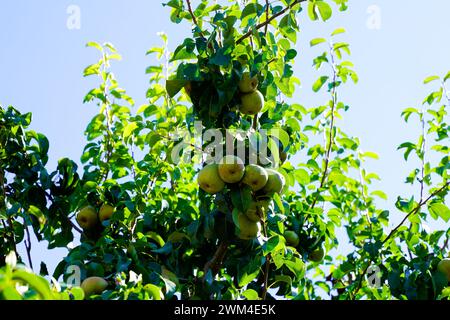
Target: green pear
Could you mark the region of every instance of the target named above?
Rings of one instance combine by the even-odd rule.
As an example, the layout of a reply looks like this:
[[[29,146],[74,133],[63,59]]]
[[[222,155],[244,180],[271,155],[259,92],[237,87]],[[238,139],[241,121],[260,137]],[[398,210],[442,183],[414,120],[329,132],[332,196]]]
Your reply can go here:
[[[239,108],[239,110],[242,114],[249,115],[255,115],[257,114],[263,109],[264,105],[264,98],[262,94],[257,89],[256,91],[242,95],[241,98],[241,104]]]
[[[437,267],[438,271],[442,273],[446,276],[448,281],[450,282],[450,260],[449,258],[445,258],[439,262]]]
[[[93,230],[96,226],[98,223],[98,216],[96,211],[94,207],[90,206],[87,206],[80,210],[77,215],[76,218],[77,223],[78,223],[83,230]]]
[[[238,237],[243,240],[249,240],[253,239],[257,237],[260,231],[260,224],[252,221],[248,219],[246,215],[242,213],[240,213],[238,217],[239,229]]]
[[[325,253],[323,248],[318,248],[320,249],[317,249],[311,253],[310,252],[309,259],[310,261],[317,262],[321,262],[325,256]]]
[[[254,222],[260,222],[262,218],[266,217],[269,209],[270,203],[271,202],[266,200],[263,200],[259,201],[254,201],[251,203],[249,208],[245,213],[248,219]]]
[[[82,282],[81,287],[83,290],[86,298],[87,298],[93,295],[98,295],[102,294],[104,290],[108,287],[108,282],[104,279],[100,277],[89,277]]]
[[[263,194],[270,195],[276,193],[281,193],[284,187],[285,183],[285,179],[283,175],[277,171],[276,171],[272,169],[266,169],[266,170],[268,174],[268,179],[267,183],[262,190]]]
[[[261,190],[267,184],[268,180],[268,174],[266,170],[262,167],[258,165],[250,164],[245,169],[245,173],[242,182],[247,185],[251,187],[252,190],[256,192],[257,191]]]
[[[298,235],[293,231],[286,231],[284,234],[284,236],[288,245],[293,247],[297,247],[299,245],[300,239]]]
[[[108,220],[110,220],[115,211],[115,208],[110,205],[106,204],[103,204],[99,211],[99,218],[101,222]]]
[[[198,178],[198,183],[201,189],[210,194],[215,194],[223,190],[225,186],[225,182],[220,178],[218,167],[218,164],[209,164],[202,169],[199,173]]]
[[[220,178],[227,183],[236,183],[242,180],[245,172],[245,166],[243,162],[240,158],[233,155],[228,155],[223,157],[219,163],[218,169]]]
[[[239,83],[239,89],[241,93],[248,93],[252,92],[256,90],[258,86],[258,79],[255,77],[251,78],[249,72],[247,72],[243,74],[242,78]]]

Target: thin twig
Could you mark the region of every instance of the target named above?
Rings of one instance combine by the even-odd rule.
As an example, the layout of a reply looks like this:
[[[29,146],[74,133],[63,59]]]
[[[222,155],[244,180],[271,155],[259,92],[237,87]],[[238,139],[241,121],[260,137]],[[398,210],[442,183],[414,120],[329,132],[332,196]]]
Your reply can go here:
[[[204,267],[204,281],[205,281],[207,274],[210,271],[210,269],[214,276],[217,273],[221,266],[225,257],[226,253],[228,249],[228,243],[224,240],[218,247],[212,259],[207,262]]]
[[[30,234],[29,231],[28,226],[26,226],[25,229],[27,237],[27,240],[25,240],[25,249],[26,247],[28,261],[31,269],[32,270],[34,271],[31,255],[31,247],[32,247]]]
[[[450,181],[448,181],[442,187],[435,191],[427,198],[418,204],[413,210],[409,212],[396,228],[393,229],[382,243],[382,246],[392,237],[403,224],[407,221],[409,217],[416,213],[426,204],[433,198],[438,194],[450,186]]]
[[[262,300],[266,300],[269,287],[269,280],[270,266],[272,258],[270,252],[266,257],[264,275],[264,281],[262,295]],[[257,213],[261,220],[261,225],[262,223],[264,236],[267,240],[268,236],[267,225],[262,213],[259,207],[257,207]]]
[[[275,14],[265,21],[257,25],[256,25],[255,29],[257,30],[269,24],[275,19],[280,16],[284,14],[291,9],[296,5],[306,1],[308,0],[295,0],[294,2],[287,7]],[[253,29],[252,29],[240,37],[236,42],[236,45],[240,43],[244,40],[252,35],[253,31]]]
[[[188,10],[192,18],[193,22],[198,28],[201,31],[199,32],[202,37],[205,38],[205,37],[199,25],[196,17],[192,9],[190,0],[186,0],[187,6],[188,6]]]
[[[381,244],[380,248],[384,246],[394,235],[403,224],[408,220],[410,216],[414,215],[416,213],[433,198],[438,194],[450,186],[450,181],[448,181],[440,188],[429,195],[429,197],[419,203],[414,209],[410,211],[400,223],[392,230]],[[353,295],[355,299],[356,295],[361,288],[363,279],[372,263],[375,261],[371,258],[359,278],[358,286],[356,288]]]
[[[337,102],[337,90],[336,92],[337,72],[332,45],[330,45],[331,66],[333,71],[333,86],[331,94],[332,94],[331,107],[331,116],[329,134],[327,144],[327,148],[325,156],[325,163],[320,184],[318,190],[322,189],[325,185],[326,180],[328,176],[328,172],[331,152],[334,144],[334,134],[333,134],[335,123],[335,110]],[[314,208],[317,203],[319,195],[317,194],[312,203],[309,210],[315,209]]]
[[[256,114],[253,119],[253,126],[252,126],[255,131],[258,129],[258,115]]]

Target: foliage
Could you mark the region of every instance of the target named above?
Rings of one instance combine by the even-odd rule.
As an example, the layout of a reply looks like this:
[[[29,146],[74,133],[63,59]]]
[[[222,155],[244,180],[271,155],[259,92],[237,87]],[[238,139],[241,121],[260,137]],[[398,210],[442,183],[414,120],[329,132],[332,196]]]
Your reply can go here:
[[[318,53],[312,62],[318,78],[304,80],[325,102],[317,106],[297,103],[294,94],[301,82],[293,70],[294,61],[298,58],[297,39],[302,18],[327,21],[335,10],[346,11],[347,0],[285,0],[271,4],[267,1],[231,1],[226,5],[203,0],[193,9],[191,1],[171,0],[164,4],[171,9],[170,18],[175,24],[186,21],[193,25],[193,37],[186,39],[171,53],[167,46],[167,35],[161,34],[163,46],[150,49],[147,54],[155,55],[159,64],[148,66],[149,85],[146,104],[135,108],[134,102],[119,85],[111,69],[111,62],[122,58],[111,44],[88,43],[99,52],[100,60],[84,69],[84,77],[98,77],[99,85],[86,94],[84,102],[97,107],[98,112],[84,130],[87,142],[81,157],[82,170],[70,159],[61,159],[55,172],[49,173],[46,168],[49,143],[44,136],[28,129],[32,115],[20,114],[15,108],[0,109],[0,219],[1,251],[3,257],[25,239],[27,250],[32,250],[27,228],[32,227],[38,240],[49,240],[49,248],[65,247],[80,235],[82,244],[72,249],[55,270],[53,278],[67,282],[72,278],[70,266],[78,266],[82,279],[98,275],[108,280],[109,288],[93,299],[277,299],[446,299],[449,294],[445,277],[436,270],[437,263],[445,256],[450,235],[448,224],[440,230],[428,231],[424,224],[431,219],[449,222],[450,211],[445,202],[449,192],[449,156],[447,112],[450,102],[445,86],[450,76],[426,78],[425,83],[439,82],[439,87],[423,100],[422,108],[408,108],[401,114],[407,123],[418,117],[422,133],[416,142],[406,142],[399,146],[407,162],[417,157],[417,166],[404,182],[419,187],[419,196],[399,195],[396,206],[404,218],[394,229],[390,230],[391,212],[378,206],[378,199],[386,199],[386,193],[371,188],[371,183],[381,178],[365,169],[365,159],[378,157],[374,152],[361,151],[359,139],[345,132],[338,124],[350,107],[340,98],[339,91],[343,86],[358,82],[358,76],[350,60],[350,45],[342,41],[345,30],[339,27],[329,37],[312,39],[309,46]],[[236,213],[248,205],[248,196],[241,190],[230,190],[211,196],[200,190],[194,178],[206,158],[197,149],[205,150],[207,143],[185,134],[201,134],[212,128],[241,130],[244,140],[260,129],[284,132],[278,139],[271,137],[270,152],[277,164],[285,151],[287,158],[278,169],[286,179],[288,187],[280,197],[276,195],[263,225],[263,235],[247,242],[236,237]],[[240,114],[238,82],[246,71],[257,77],[266,102],[260,116],[251,117]],[[70,298],[68,291],[58,296],[47,288],[18,293],[11,281],[19,270],[1,261],[0,295],[4,298]],[[114,215],[89,233],[78,228],[74,218],[79,209],[90,205],[98,211],[105,202],[115,208]],[[287,229],[299,234],[300,244],[294,248],[287,243],[284,234]],[[379,286],[371,286],[372,266],[377,266],[381,276]],[[354,250],[337,256],[333,254],[347,239]],[[323,261],[315,262],[310,257],[321,247],[327,253]],[[189,161],[174,161],[182,149],[191,151]],[[28,274],[25,280],[31,284],[42,278]],[[40,275],[47,276],[45,264]],[[72,296],[79,298],[76,288]]]

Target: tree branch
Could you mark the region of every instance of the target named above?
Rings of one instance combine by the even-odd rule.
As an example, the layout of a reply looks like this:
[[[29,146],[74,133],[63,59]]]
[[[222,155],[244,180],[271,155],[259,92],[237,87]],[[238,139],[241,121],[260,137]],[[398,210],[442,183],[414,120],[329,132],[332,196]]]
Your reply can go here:
[[[196,17],[192,9],[190,0],[186,0],[187,6],[188,6],[188,10],[192,18],[193,22],[198,28],[200,30],[200,34],[204,39],[205,37],[199,25]]]
[[[334,138],[333,134],[335,123],[335,112],[337,101],[337,96],[336,85],[338,74],[337,76],[337,71],[334,57],[333,48],[330,44],[331,65],[333,72],[333,86],[331,94],[332,94],[331,107],[331,114],[330,129],[328,137],[326,154],[325,155],[325,164],[322,175],[321,181],[318,190],[322,189],[325,185],[326,180],[328,176],[328,172],[331,152],[332,150]],[[309,210],[313,210],[318,200],[318,194],[313,201],[311,205]]]
[[[271,259],[271,254],[269,253],[266,257],[264,274],[264,278],[262,296],[261,295],[262,300],[266,300],[269,287],[269,278]],[[268,236],[267,225],[260,208],[257,205],[257,214],[260,218],[263,229],[264,237],[267,239]]]
[[[255,29],[257,30],[268,25],[275,19],[280,16],[284,14],[291,9],[296,5],[306,1],[308,0],[295,0],[294,2],[287,7],[272,16],[265,21],[257,25],[256,25]],[[240,43],[244,40],[252,35],[253,30],[250,30],[239,38],[236,42],[236,45]]]
[[[219,246],[216,251],[212,259],[207,262],[204,267],[204,277],[203,281],[205,281],[206,276],[209,271],[211,270],[214,276],[217,272],[218,272],[222,264],[228,249],[228,245],[227,241],[223,241]]]
[[[31,269],[34,271],[31,255],[31,239],[29,231],[28,226],[26,226],[25,229],[27,237],[27,240],[24,241],[27,254],[28,261]]]
[[[427,198],[419,203],[413,210],[408,213],[405,217],[389,234],[382,243],[382,246],[387,242],[408,219],[411,216],[416,213],[426,204],[433,198],[438,194],[450,186],[450,181],[447,181],[442,187],[435,191]]]
[[[266,22],[269,18],[269,0],[266,0]],[[268,29],[268,23],[267,25],[266,23],[265,28],[264,34],[267,35]]]
[[[386,244],[389,239],[391,239],[398,230],[408,219],[408,218],[416,213],[425,205],[438,194],[450,186],[450,181],[447,181],[443,186],[429,195],[429,197],[419,203],[414,209],[410,211],[400,223],[392,230],[381,244],[381,248]],[[360,276],[358,284],[354,292],[353,297],[356,298],[356,295],[361,288],[363,279],[372,263],[374,261],[372,257]]]

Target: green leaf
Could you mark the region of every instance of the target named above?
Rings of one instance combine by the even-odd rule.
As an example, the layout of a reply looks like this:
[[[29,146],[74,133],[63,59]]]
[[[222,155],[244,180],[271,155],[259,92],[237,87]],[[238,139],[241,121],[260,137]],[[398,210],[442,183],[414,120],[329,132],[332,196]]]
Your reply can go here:
[[[155,285],[151,284],[148,284],[144,286],[144,290],[154,299],[152,300],[161,300],[165,297],[164,296],[160,288]]]
[[[315,38],[310,41],[310,46],[312,47],[322,43],[326,42],[326,39],[322,38]]]
[[[449,78],[450,80],[450,70],[446,75],[443,80],[445,83]]]
[[[285,247],[285,238],[278,235],[274,235],[276,236],[272,236],[263,246],[264,254],[266,255],[270,253],[273,253],[282,249]]]
[[[332,10],[331,6],[327,3],[322,1],[318,1],[314,4],[316,4],[318,10],[321,17],[323,21],[326,21],[330,19],[332,15]]]
[[[40,295],[43,300],[52,300],[53,296],[48,282],[43,278],[39,276],[30,273],[24,270],[16,270],[13,275],[13,279],[20,280],[29,285]]]
[[[184,80],[167,80],[166,83],[166,90],[170,97],[172,98],[186,85],[188,81]]]
[[[261,266],[263,265],[264,259],[262,259],[258,255],[254,257],[252,261],[241,270],[239,272],[239,287],[244,287],[257,278],[257,277],[260,272]]]
[[[313,85],[313,90],[314,92],[318,92],[323,86],[327,81],[330,78],[327,76],[321,76]]]
[[[433,81],[440,79],[440,77],[438,76],[431,76],[427,77],[424,81],[424,84],[427,84]]]
[[[335,35],[344,33],[346,32],[345,28],[338,28],[334,30],[331,34],[331,36],[335,36]]]
[[[73,295],[74,299],[75,300],[79,301],[84,300],[85,296],[83,289],[82,289],[79,287],[74,287],[70,289],[70,293]]]
[[[448,222],[450,219],[450,210],[445,204],[441,203],[432,203],[428,205],[428,210],[429,208],[430,212],[440,217],[446,222]]]
[[[302,169],[298,169],[294,171],[294,175],[297,182],[301,185],[308,185],[310,182],[310,176],[308,172],[306,170]]]
[[[308,3],[308,15],[311,20],[314,21],[318,20],[318,16],[315,10],[316,8],[316,6],[314,2],[310,1]]]
[[[259,300],[259,297],[257,292],[256,291],[252,289],[248,289],[242,293],[242,297],[243,295],[247,300],[252,301]]]
[[[88,42],[86,45],[86,47],[91,47],[95,48],[101,52],[103,52],[103,47],[99,44],[96,42]]]

